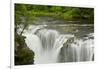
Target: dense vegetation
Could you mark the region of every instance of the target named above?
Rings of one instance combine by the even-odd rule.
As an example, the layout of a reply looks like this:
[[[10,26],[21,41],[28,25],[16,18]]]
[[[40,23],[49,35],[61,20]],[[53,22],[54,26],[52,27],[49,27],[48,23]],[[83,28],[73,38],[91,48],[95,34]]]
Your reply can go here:
[[[62,6],[64,7],[60,6],[50,6],[36,5],[22,4],[17,4],[15,5],[16,13],[22,14],[23,16],[27,15],[28,13],[29,17],[31,15],[35,17],[36,16],[51,16],[56,17],[63,18],[67,20],[78,19],[88,19],[93,21],[94,17],[94,9],[92,8],[87,8],[73,7],[66,7]],[[18,12],[19,9],[21,12]],[[26,13],[27,10],[27,14]]]
[[[15,4],[15,16],[14,14],[15,18],[15,65],[20,65],[29,64],[33,64],[34,62],[34,52],[32,51],[28,48],[26,42],[25,44],[25,39],[26,37],[22,35],[22,34],[27,27],[31,24],[34,24],[34,19],[35,21],[36,17],[41,16],[47,16],[51,17],[60,18],[66,20],[86,20],[90,22],[91,23],[93,23],[94,19],[94,9],[92,8],[86,8],[74,7],[54,6],[39,5],[23,4]],[[18,30],[21,29],[20,34]]]
[[[30,64],[34,64],[34,58],[33,60],[34,56],[34,52],[30,50],[27,46],[25,42],[25,36],[19,35],[16,30],[15,28],[15,65],[21,65]]]

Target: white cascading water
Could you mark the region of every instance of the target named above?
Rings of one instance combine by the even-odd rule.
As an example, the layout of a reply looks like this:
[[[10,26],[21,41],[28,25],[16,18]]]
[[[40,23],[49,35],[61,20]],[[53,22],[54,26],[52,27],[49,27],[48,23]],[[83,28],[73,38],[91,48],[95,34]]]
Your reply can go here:
[[[65,34],[67,35],[62,34],[61,35],[58,31],[49,29],[44,29],[43,26],[34,26],[36,27],[32,27],[30,32],[27,32],[22,35],[25,35],[26,37],[26,42],[29,48],[34,51],[35,55],[34,62],[35,64],[50,63],[62,62],[66,62],[73,61],[71,62],[80,61],[91,61],[93,57],[93,39],[88,39],[84,41],[80,39],[75,39],[73,43],[71,43],[68,47],[63,44],[66,43],[70,38],[75,37],[74,35],[70,34]],[[63,54],[65,55],[60,55]],[[58,58],[61,57],[60,59]],[[67,48],[64,48],[65,47]]]
[[[75,39],[73,43],[72,41],[71,45],[70,43],[68,47],[66,44],[64,48],[64,45],[61,51],[60,55],[63,54],[63,56],[58,56],[60,57],[59,61],[62,62],[74,62],[87,61],[92,61],[93,60],[94,50],[93,52],[94,48],[93,46],[94,42],[93,44],[93,39],[88,39],[84,41],[85,40],[79,39]]]

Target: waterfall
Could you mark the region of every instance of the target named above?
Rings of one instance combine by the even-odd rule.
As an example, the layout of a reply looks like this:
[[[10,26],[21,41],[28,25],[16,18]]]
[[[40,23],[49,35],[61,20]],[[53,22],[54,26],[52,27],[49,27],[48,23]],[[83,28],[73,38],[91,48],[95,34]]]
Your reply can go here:
[[[29,48],[34,51],[35,55],[34,62],[36,64],[49,63],[64,62],[71,62],[86,61],[92,61],[94,53],[93,50],[93,39],[91,39],[89,35],[90,35],[90,34],[86,37],[83,38],[85,39],[79,39],[74,36],[74,34],[62,34],[57,31],[57,30],[48,29],[42,28],[45,26],[35,26],[37,27],[32,27],[30,31],[31,32],[27,32],[22,35],[25,35],[26,36],[26,40],[25,40]]]
[[[71,43],[67,43],[62,47],[59,57],[59,62],[73,62],[86,61],[92,61],[94,56],[94,48],[93,43],[94,45],[93,41],[94,43],[93,39],[89,39],[89,37],[87,40],[79,39],[74,38],[72,42]]]
[[[39,55],[41,55],[36,63],[56,63],[57,61],[58,54],[60,50],[60,49],[63,45],[65,41],[66,43],[66,39],[65,38],[69,35],[65,36],[67,35],[62,35],[58,32],[55,30],[53,30],[49,29],[51,30],[45,29],[41,29],[43,30],[39,30],[38,33],[36,33],[39,38],[40,38],[42,48],[41,46],[41,49]]]

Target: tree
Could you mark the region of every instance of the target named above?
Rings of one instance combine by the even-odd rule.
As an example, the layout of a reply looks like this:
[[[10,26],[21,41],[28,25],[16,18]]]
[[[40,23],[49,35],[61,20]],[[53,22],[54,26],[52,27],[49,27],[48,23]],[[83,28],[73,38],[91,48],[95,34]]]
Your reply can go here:
[[[28,48],[26,42],[25,44],[25,39],[26,37],[22,35],[23,31],[31,24],[33,24],[34,17],[28,9],[27,5],[19,4],[15,4],[15,65],[21,65],[30,64],[34,64],[34,52]],[[18,30],[21,28],[22,29],[20,33],[19,35]]]
[[[19,29],[19,26],[22,30],[20,34],[21,36],[22,34],[26,27],[27,28],[30,24],[34,24],[33,21],[35,18],[35,16],[31,13],[33,12],[29,11],[27,5],[21,4],[15,4],[15,28],[18,29]]]

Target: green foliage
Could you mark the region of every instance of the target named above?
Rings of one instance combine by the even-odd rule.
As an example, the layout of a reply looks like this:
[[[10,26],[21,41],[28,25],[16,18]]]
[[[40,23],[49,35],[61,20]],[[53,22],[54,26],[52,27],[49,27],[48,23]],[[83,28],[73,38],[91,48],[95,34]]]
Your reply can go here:
[[[26,5],[24,5],[18,4],[20,5],[15,5],[15,65],[21,65],[30,64],[34,64],[34,52],[30,50],[27,46],[25,42],[25,38],[26,37],[22,36],[23,31],[31,24],[34,22],[32,21],[36,18],[30,13],[32,12],[28,11],[28,7],[27,9]],[[17,33],[17,31],[19,28],[23,29],[22,30],[20,34]],[[20,27],[18,26],[22,25],[22,27]]]
[[[34,60],[33,61],[34,57],[34,55],[33,57],[34,53],[32,51],[27,48],[20,48],[22,49],[18,49],[17,53],[16,51],[15,61],[15,65],[22,65],[29,64],[33,64]]]
[[[21,25],[23,25],[22,32],[19,34],[22,35],[22,34],[25,29],[26,28],[31,24],[33,24],[33,20],[35,19],[35,16],[31,13],[26,5],[22,4],[15,4],[15,28],[19,29],[17,28]]]
[[[73,20],[82,19],[80,20],[84,19],[91,20],[93,21],[94,17],[94,9],[92,8],[85,8],[75,7],[71,7],[57,6],[53,6],[39,5],[24,4],[15,4],[16,7],[14,8],[16,8],[15,11],[20,10],[20,13],[21,11],[23,15],[25,12],[25,17],[26,16],[29,18],[24,19],[28,21],[32,19],[30,18],[28,17],[32,16],[34,16],[34,18],[37,16],[50,16],[54,17],[61,18],[68,20],[72,20],[75,19]],[[21,7],[17,8],[19,7],[17,6],[23,6]],[[27,10],[27,14],[25,11]],[[30,16],[27,16],[29,15],[30,13]],[[23,9],[18,9],[21,8]]]
[[[15,65],[21,65],[30,64],[34,64],[34,52],[30,50],[27,46],[25,42],[25,37],[23,36],[21,36],[16,33],[15,36]]]
[[[50,8],[50,11],[54,12],[58,12],[64,10],[59,6],[54,6]]]

